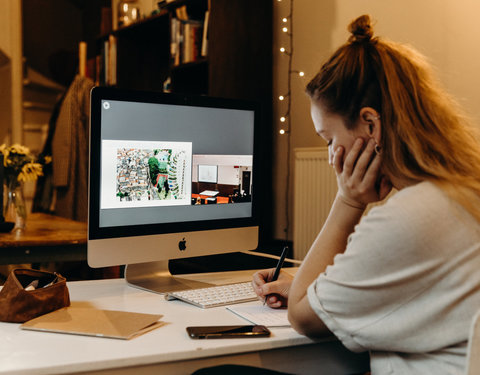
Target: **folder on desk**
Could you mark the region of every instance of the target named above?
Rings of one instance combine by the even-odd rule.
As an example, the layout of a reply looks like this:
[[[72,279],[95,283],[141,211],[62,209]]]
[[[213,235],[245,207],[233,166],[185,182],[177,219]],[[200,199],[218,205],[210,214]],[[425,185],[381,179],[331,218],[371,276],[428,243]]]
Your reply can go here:
[[[123,339],[128,340],[157,328],[166,323],[159,320],[163,315],[137,313],[120,311],[107,310],[103,310],[87,307],[75,307],[69,306],[41,316],[26,322],[19,327],[26,330],[31,330],[101,337]]]

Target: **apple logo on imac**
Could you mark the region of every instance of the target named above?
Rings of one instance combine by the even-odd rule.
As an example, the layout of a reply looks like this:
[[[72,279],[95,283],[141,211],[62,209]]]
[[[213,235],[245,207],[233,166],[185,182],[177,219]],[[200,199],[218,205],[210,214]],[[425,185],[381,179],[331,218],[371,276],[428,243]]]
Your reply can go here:
[[[184,251],[186,248],[186,241],[184,237],[180,242],[179,240],[178,247],[180,251]]]

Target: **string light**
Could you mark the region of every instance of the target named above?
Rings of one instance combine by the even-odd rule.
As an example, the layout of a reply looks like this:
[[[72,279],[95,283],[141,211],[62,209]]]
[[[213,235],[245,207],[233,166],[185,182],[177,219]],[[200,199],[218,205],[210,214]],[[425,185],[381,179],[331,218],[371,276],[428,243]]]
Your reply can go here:
[[[289,57],[288,64],[288,88],[287,93],[278,96],[279,101],[287,103],[287,109],[285,114],[279,118],[281,123],[285,124],[279,132],[279,133],[283,135],[289,133],[290,123],[290,115],[291,101],[290,97],[291,83],[292,75],[297,75],[300,77],[305,77],[305,72],[298,70],[293,70],[292,67],[293,43],[293,36],[292,31],[293,27],[292,23],[293,5],[293,0],[290,0],[290,11],[288,16],[281,19],[283,24],[287,24],[290,20],[290,25],[283,25],[282,30],[285,33],[289,36],[289,44],[288,49],[283,46],[279,48],[280,52],[288,56]]]
[[[293,45],[293,0],[290,0],[290,7],[288,16],[282,18],[281,30],[288,36],[288,46],[281,46],[279,50],[284,55],[288,56],[288,87],[287,92],[278,96],[279,101],[286,104],[286,110],[283,115],[279,117],[279,120],[282,125],[278,133],[282,136],[286,136],[287,143],[286,162],[285,206],[285,226],[284,231],[286,240],[288,240],[288,234],[290,226],[289,201],[290,199],[290,164],[291,143],[290,130],[291,124],[290,120],[291,100],[291,89],[293,76],[304,77],[305,73],[302,71],[292,69]]]

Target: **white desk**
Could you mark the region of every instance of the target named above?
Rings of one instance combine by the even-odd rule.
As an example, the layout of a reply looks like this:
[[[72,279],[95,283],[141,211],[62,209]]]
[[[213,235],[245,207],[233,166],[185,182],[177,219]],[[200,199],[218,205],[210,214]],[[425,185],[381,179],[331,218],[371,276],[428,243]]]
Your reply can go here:
[[[312,374],[320,372],[327,374],[345,374],[358,373],[367,369],[368,359],[366,355],[356,355],[346,350],[339,342],[332,338],[315,341],[300,335],[290,328],[273,328],[271,338],[207,340],[191,340],[184,331],[187,325],[246,324],[248,323],[222,307],[206,310],[178,301],[165,301],[162,296],[127,286],[123,279],[106,280],[73,282],[68,284],[72,302],[76,305],[86,305],[104,309],[131,311],[164,315],[163,320],[170,324],[128,341],[54,333],[38,332],[21,330],[18,324],[0,322],[0,374],[70,374],[77,373],[100,374],[189,374],[196,369],[217,364],[234,363],[258,366],[299,374]]]

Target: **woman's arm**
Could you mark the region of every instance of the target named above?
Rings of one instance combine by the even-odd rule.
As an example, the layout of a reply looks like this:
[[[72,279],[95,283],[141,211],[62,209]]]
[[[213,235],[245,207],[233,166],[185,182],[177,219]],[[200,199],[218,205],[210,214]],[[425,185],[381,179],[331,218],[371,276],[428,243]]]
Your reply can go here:
[[[348,235],[353,232],[354,227],[360,219],[364,210],[360,208],[355,208],[344,203],[342,199],[337,195],[327,220],[297,272],[289,291],[288,302],[289,307],[288,312],[289,319],[294,329],[303,334],[311,336],[317,336],[329,331],[310,306],[307,296],[307,290],[310,284],[325,270],[327,266],[333,263],[333,258],[339,253],[345,251]]]
[[[293,327],[300,333],[311,336],[321,335],[329,331],[310,306],[307,296],[307,290],[310,284],[332,263],[335,256],[345,251],[348,237],[353,231],[355,226],[359,221],[367,204],[384,198],[391,189],[385,184],[379,193],[374,187],[379,174],[380,164],[380,157],[374,154],[374,141],[369,141],[363,151],[363,140],[357,139],[343,164],[343,148],[338,149],[334,157],[334,166],[337,177],[339,191],[330,212],[325,224],[313,244],[296,275],[290,288],[288,296],[289,313],[289,319]]]

